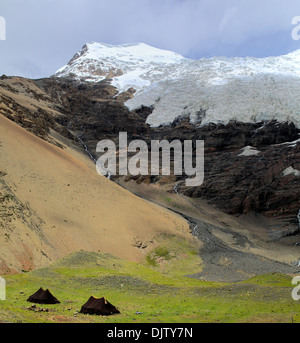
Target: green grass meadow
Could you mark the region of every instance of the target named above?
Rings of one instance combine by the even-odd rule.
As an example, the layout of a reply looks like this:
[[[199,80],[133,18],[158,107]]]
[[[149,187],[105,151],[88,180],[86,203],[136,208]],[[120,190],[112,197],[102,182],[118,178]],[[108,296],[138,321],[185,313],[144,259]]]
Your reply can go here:
[[[300,322],[299,308],[300,303],[292,299],[291,292],[293,287],[290,276],[275,274],[257,276],[244,282],[227,284],[201,281],[184,276],[193,269],[201,267],[201,260],[195,252],[181,246],[184,251],[184,258],[175,257],[174,251],[165,247],[161,247],[152,252],[150,257],[140,264],[121,260],[108,254],[81,251],[73,254],[53,264],[49,267],[21,274],[6,276],[6,301],[0,301],[0,322],[5,323],[52,323],[56,322],[77,323],[228,323],[283,323]],[[78,313],[91,294],[97,297],[104,297],[118,308],[121,314],[106,317],[102,316],[87,315]],[[33,294],[40,287],[49,288],[53,295],[60,300],[61,304],[51,305],[35,305],[44,311],[34,311],[30,308],[33,304],[26,301],[29,295]],[[164,263],[154,262],[156,253],[156,259]]]

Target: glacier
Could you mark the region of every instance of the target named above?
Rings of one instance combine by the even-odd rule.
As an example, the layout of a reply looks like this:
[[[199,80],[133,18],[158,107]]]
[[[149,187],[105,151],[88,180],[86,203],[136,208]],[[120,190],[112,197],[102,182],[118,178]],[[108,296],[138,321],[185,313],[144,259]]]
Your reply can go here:
[[[229,58],[223,57],[203,58],[199,60],[191,60],[171,51],[158,49],[142,43],[115,45],[94,42],[86,44],[71,60],[67,65],[59,69],[53,76],[58,77],[71,77],[82,82],[97,82],[107,79],[117,88],[120,93],[132,88],[136,90],[134,96],[124,104],[131,110],[139,109],[143,106],[153,107],[153,111],[148,117],[146,122],[153,127],[170,124],[180,117],[188,117],[193,124],[201,126],[211,123],[220,123],[225,124],[232,120],[244,122],[257,122],[273,120],[293,122],[300,129],[300,50],[281,56],[272,56],[264,58],[244,57]]]

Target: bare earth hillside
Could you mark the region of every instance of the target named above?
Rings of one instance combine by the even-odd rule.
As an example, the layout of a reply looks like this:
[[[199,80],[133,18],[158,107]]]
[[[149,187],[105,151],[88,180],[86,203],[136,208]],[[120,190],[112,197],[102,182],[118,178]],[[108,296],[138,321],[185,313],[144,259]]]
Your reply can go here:
[[[95,167],[89,160],[70,148],[61,149],[35,136],[0,114],[0,247],[0,273],[4,273],[31,269],[44,266],[72,252],[82,250],[108,252],[116,256],[138,262],[144,255],[148,247],[155,245],[155,239],[161,232],[190,238],[188,223],[179,216],[139,198],[96,173]],[[142,242],[143,250],[137,242]]]

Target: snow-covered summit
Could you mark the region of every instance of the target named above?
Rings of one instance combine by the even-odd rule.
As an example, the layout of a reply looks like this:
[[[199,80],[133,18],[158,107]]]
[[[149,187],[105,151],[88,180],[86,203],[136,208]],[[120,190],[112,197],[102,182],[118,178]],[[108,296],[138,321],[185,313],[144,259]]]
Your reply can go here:
[[[223,123],[233,120],[248,122],[276,119],[280,121],[292,121],[300,128],[300,50],[282,56],[262,58],[237,58],[215,57],[207,59],[194,60],[188,59],[174,52],[158,49],[142,43],[133,44],[113,45],[98,43],[88,43],[71,60],[68,64],[55,73],[56,77],[71,76],[81,81],[97,82],[107,78],[112,78],[112,84],[122,92],[131,87],[137,90],[134,97],[124,104],[130,109],[136,109],[143,105],[155,107],[152,113],[146,121],[152,126],[166,125],[171,123],[180,116],[189,116],[192,122],[203,125],[210,122]]]
[[[58,70],[54,76],[68,76],[73,75],[75,78],[86,81],[98,82],[106,78],[113,78],[112,84],[122,91],[126,90],[131,87],[139,90],[151,84],[151,80],[161,75],[170,64],[178,64],[184,60],[184,57],[176,53],[170,51],[158,49],[142,43],[114,45],[93,42],[84,45],[81,51],[76,54],[67,65]]]

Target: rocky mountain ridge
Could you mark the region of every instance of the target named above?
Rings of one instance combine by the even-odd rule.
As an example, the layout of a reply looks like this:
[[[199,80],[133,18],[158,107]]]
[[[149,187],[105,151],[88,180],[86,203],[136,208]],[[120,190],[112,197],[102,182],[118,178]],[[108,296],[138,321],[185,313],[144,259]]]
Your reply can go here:
[[[149,143],[152,139],[204,140],[205,144],[205,178],[202,186],[190,188],[185,187],[183,177],[178,176],[162,177],[152,176],[126,177],[126,182],[133,179],[138,183],[167,183],[171,192],[177,192],[193,197],[200,197],[225,212],[236,215],[254,212],[278,219],[278,225],[285,227],[296,227],[298,210],[300,206],[300,189],[299,185],[300,153],[299,129],[292,123],[287,122],[269,121],[254,123],[245,123],[234,121],[224,124],[210,124],[202,126],[194,126],[188,118],[181,118],[170,125],[153,128],[146,123],[146,119],[153,109],[146,107],[131,111],[123,104],[133,95],[130,91],[121,93],[106,80],[96,83],[83,83],[67,78],[53,78],[34,80],[7,77],[0,80],[1,113],[30,131],[53,143],[53,132],[56,132],[87,152],[96,160],[98,156],[96,152],[96,145],[99,140],[110,139],[118,143],[119,132],[128,132],[128,141],[135,139],[142,139]],[[112,179],[117,181],[118,175]]]

